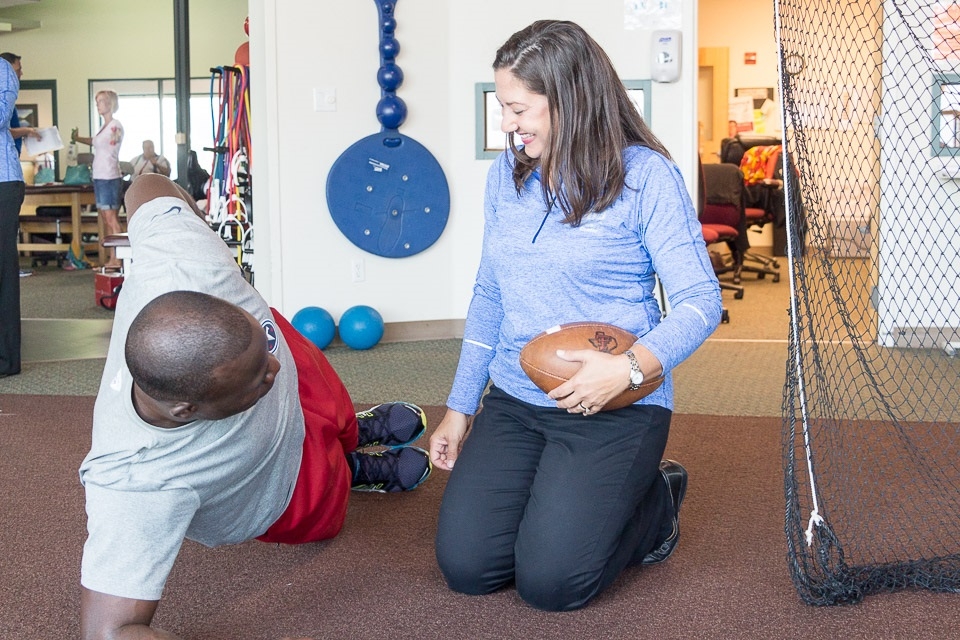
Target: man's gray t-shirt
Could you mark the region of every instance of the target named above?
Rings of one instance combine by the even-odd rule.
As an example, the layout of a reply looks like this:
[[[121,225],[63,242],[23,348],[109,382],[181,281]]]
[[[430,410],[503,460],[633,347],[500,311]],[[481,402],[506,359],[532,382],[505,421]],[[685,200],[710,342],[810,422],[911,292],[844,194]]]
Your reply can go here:
[[[80,467],[80,479],[85,488],[88,529],[81,569],[81,584],[91,590],[128,598],[158,601],[184,537],[209,546],[243,542],[262,534],[282,514],[291,497],[299,470],[304,436],[304,422],[297,392],[297,376],[294,361],[265,301],[246,281],[226,244],[182,201],[175,198],[160,198],[143,205],[130,220],[129,229],[134,265],[124,282],[116,312],[109,351],[95,407],[91,449]],[[131,401],[132,383],[123,354],[128,327],[142,307],[157,296],[173,290],[192,290],[211,294],[244,308],[262,324],[281,367],[272,390],[249,410],[224,420],[195,422],[173,429],[156,428],[139,418]]]

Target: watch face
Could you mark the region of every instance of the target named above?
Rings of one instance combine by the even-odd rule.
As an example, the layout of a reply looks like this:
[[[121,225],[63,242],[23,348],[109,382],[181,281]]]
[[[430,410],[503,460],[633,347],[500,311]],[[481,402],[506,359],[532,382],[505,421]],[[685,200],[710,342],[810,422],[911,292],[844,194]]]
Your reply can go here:
[[[641,384],[643,381],[643,376],[642,372],[636,371],[631,371],[630,380],[632,384]]]

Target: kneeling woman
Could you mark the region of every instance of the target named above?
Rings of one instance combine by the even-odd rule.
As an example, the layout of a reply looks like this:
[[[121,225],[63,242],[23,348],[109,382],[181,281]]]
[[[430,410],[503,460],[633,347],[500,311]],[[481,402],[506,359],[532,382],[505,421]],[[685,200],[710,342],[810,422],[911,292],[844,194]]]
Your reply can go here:
[[[676,462],[662,461],[673,407],[671,370],[691,354],[719,325],[722,309],[718,284],[707,254],[697,217],[679,171],[635,109],[605,52],[578,26],[570,22],[539,21],[513,35],[498,51],[494,63],[496,90],[510,147],[494,161],[487,179],[482,257],[467,318],[461,355],[446,414],[431,439],[431,456],[436,467],[452,471],[441,505],[435,550],[441,569],[452,590],[483,595],[514,582],[523,600],[546,611],[580,608],[610,584],[627,565],[660,562],[670,556],[678,541],[677,515],[686,485],[686,471]],[[576,375],[547,395],[524,375],[517,356],[526,342],[549,326],[578,321],[607,321],[640,336],[628,356],[572,350],[561,356],[583,364]],[[635,404],[606,412],[603,405],[619,393],[661,373],[666,377],[660,388]],[[664,320],[654,295],[655,275],[663,283],[672,309]],[[477,413],[488,380],[493,383]]]

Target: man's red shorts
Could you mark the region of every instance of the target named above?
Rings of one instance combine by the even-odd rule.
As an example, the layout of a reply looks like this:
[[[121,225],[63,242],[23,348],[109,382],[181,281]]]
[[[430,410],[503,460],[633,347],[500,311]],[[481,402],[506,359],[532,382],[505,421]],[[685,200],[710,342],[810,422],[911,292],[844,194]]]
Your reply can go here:
[[[279,519],[258,540],[269,542],[293,544],[319,541],[337,536],[344,523],[351,483],[351,474],[345,454],[356,449],[358,442],[358,427],[353,403],[346,389],[320,349],[303,337],[277,310],[272,310],[277,325],[292,353],[297,368],[299,394],[305,422],[305,436],[300,470],[290,503]]]

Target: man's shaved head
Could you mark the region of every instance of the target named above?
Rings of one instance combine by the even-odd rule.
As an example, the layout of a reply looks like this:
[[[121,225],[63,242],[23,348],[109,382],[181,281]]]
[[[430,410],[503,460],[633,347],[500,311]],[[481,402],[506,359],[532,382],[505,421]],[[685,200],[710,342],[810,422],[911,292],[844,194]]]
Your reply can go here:
[[[242,309],[214,296],[192,291],[174,291],[157,297],[143,308],[130,326],[125,346],[125,357],[134,381],[145,393],[158,400],[171,401],[179,400],[204,401],[222,392],[214,375],[216,369],[233,361],[247,350],[256,334],[250,320]]]

